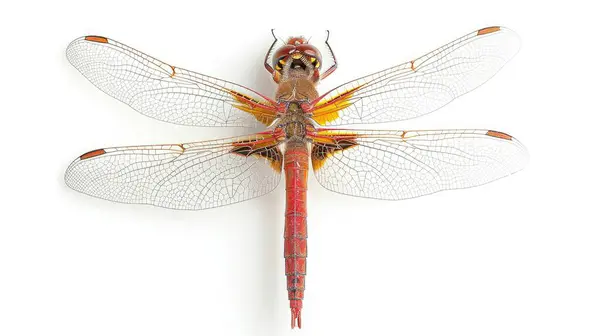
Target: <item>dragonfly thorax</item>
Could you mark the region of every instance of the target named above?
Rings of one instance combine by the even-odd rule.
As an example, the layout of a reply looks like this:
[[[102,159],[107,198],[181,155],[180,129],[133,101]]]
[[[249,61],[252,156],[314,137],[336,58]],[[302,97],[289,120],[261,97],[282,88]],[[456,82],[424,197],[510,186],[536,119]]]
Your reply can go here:
[[[286,104],[286,110],[280,117],[277,126],[283,130],[287,139],[303,140],[306,136],[306,129],[313,126],[312,122],[305,111],[301,107],[303,103],[308,103],[318,99],[318,93],[315,86],[315,83],[308,79],[298,78],[280,82],[276,94],[276,98],[277,102]]]
[[[275,97],[278,102],[292,102],[303,101],[310,102],[318,98],[319,95],[316,88],[316,83],[309,79],[303,78],[298,78],[285,81],[279,83],[276,93]]]
[[[286,112],[282,115],[277,124],[277,127],[281,128],[283,131],[287,140],[298,140],[302,141],[305,139],[307,132],[307,128],[312,127],[312,123],[310,118],[308,118],[306,114],[302,109],[299,102],[292,102],[288,104]]]

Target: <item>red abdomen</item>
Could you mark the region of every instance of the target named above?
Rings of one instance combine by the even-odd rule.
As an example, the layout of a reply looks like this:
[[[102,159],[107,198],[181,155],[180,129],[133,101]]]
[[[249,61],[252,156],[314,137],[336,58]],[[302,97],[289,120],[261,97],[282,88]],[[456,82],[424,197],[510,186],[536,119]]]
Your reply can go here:
[[[308,149],[306,143],[289,141],[286,145],[284,160],[284,165],[286,180],[286,202],[284,244],[285,270],[287,281],[287,287],[292,317],[292,329],[297,324],[301,328],[301,312],[305,281],[307,248],[306,200],[308,165]]]

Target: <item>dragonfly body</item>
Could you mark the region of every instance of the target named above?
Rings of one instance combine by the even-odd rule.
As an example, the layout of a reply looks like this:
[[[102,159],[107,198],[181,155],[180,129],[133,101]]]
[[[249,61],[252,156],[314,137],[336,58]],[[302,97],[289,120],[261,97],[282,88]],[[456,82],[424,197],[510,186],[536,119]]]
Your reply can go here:
[[[71,188],[96,197],[124,203],[149,204],[168,208],[194,210],[223,206],[261,196],[273,190],[285,174],[286,198],[284,241],[285,270],[292,327],[301,326],[301,312],[305,285],[307,246],[307,179],[310,165],[321,185],[333,191],[354,196],[391,200],[407,199],[450,189],[465,188],[483,184],[511,174],[523,168],[527,161],[527,151],[521,143],[506,133],[486,129],[460,130],[365,130],[322,127],[362,123],[388,122],[414,118],[434,111],[488,80],[517,52],[519,43],[515,34],[502,27],[488,27],[473,32],[418,58],[344,84],[322,95],[316,89],[317,84],[337,70],[336,57],[326,40],[331,65],[323,71],[323,57],[319,50],[302,37],[293,37],[285,41],[276,38],[266,55],[264,65],[278,86],[273,99],[240,85],[170,65],[116,41],[100,36],[87,36],[73,41],[67,50],[67,58],[80,72],[103,91],[150,117],[178,124],[200,126],[244,126],[265,125],[265,131],[247,136],[191,143],[101,148],[80,155],[67,169],[64,180]]]
[[[321,63],[320,54],[317,49],[308,44],[306,40],[300,37],[293,37],[288,40],[287,44],[275,52],[274,67],[265,66],[271,72],[278,83],[278,88],[275,95],[275,101],[284,107],[284,111],[274,125],[274,129],[281,129],[285,135],[284,156],[284,165],[286,189],[286,200],[284,242],[285,272],[287,281],[288,298],[290,302],[292,329],[296,326],[301,327],[301,314],[306,272],[307,240],[307,184],[309,165],[309,142],[308,133],[314,133],[315,128],[309,114],[302,107],[318,98],[316,86],[319,76],[318,71]]]

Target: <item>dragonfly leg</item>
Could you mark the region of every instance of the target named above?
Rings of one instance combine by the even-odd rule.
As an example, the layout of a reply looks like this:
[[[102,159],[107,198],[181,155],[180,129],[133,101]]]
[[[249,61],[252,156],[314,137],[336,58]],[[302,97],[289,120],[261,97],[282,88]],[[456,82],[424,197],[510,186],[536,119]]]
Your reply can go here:
[[[329,38],[329,30],[327,30],[327,37],[325,43],[331,56],[333,59],[334,64],[321,75],[320,79],[322,80],[324,79],[333,73],[337,68],[337,60],[333,51],[331,47],[328,42]]]
[[[274,69],[273,68],[269,62],[269,56],[270,56],[273,49],[278,40],[274,32],[274,29],[271,30],[274,40],[266,55],[265,56],[264,62],[264,66],[268,72],[272,74],[274,73]]]

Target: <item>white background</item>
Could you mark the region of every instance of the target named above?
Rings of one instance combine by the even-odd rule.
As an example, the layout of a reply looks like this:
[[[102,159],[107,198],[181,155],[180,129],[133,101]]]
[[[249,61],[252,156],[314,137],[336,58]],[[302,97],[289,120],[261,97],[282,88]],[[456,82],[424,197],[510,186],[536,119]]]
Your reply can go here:
[[[371,1],[330,3],[297,1],[201,1],[128,4],[124,1],[16,2],[3,6],[1,24],[2,73],[0,109],[2,117],[0,260],[0,335],[346,335],[590,335],[600,335],[600,292],[598,208],[598,94],[598,28],[594,11],[581,1],[561,2],[560,7],[551,1],[400,1],[388,2]],[[340,61],[339,70],[322,84],[323,89],[418,56],[471,31],[491,25],[506,25],[522,37],[522,51],[491,81],[435,113],[409,122],[374,126],[393,129],[484,128],[506,131],[520,139],[532,153],[529,166],[518,174],[478,188],[445,192],[400,203],[346,197],[323,190],[311,175],[309,182],[309,262],[302,331],[290,332],[282,247],[284,186],[264,197],[232,206],[200,212],[186,212],[106,202],[79,194],[65,187],[61,176],[72,159],[91,149],[117,145],[185,142],[243,134],[243,129],[215,129],[175,126],[142,116],[89,84],[66,60],[63,52],[71,39],[90,34],[106,35],[175,65],[237,82],[270,94],[275,89],[261,63],[271,41],[270,28],[292,29],[297,32],[331,30],[331,43]]]

